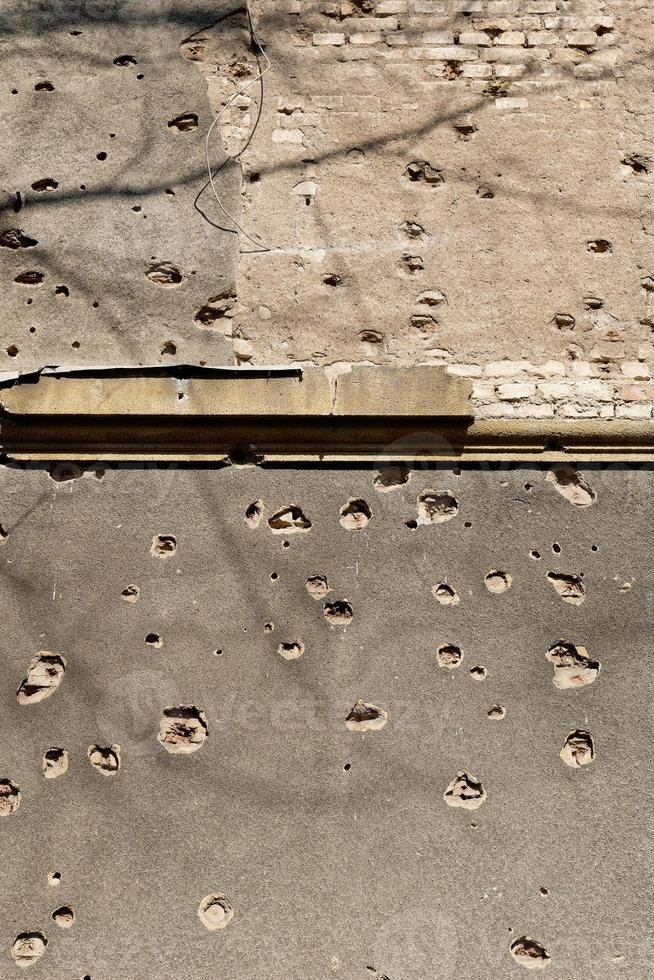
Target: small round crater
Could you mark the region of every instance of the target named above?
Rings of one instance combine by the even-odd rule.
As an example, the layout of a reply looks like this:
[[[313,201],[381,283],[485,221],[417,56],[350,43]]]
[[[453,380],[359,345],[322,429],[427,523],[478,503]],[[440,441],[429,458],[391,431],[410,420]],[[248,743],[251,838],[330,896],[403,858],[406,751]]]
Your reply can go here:
[[[52,912],[52,918],[56,925],[63,929],[70,929],[74,925],[75,919],[75,913],[72,907],[63,905]]]
[[[276,649],[279,656],[288,661],[299,659],[305,653],[305,647],[303,641],[299,639],[281,642]]]
[[[460,648],[453,644],[444,644],[438,648],[435,655],[435,659],[438,666],[450,670],[459,667],[463,659],[464,655]]]
[[[315,575],[306,579],[305,586],[309,595],[316,600],[320,600],[326,596],[329,593],[330,589],[327,579],[321,575]]]
[[[346,504],[341,507],[339,523],[345,529],[349,531],[358,531],[364,529],[369,522],[372,516],[372,512],[364,499],[360,498],[351,498]]]
[[[487,590],[494,594],[501,594],[507,591],[512,586],[512,579],[511,575],[505,572],[497,570],[490,570],[486,575],[484,580]]]
[[[431,592],[439,603],[440,604],[446,606],[451,606],[459,604],[460,598],[454,588],[450,586],[447,582],[443,581],[433,586]]]
[[[176,552],[177,544],[177,540],[175,536],[171,534],[158,534],[153,537],[150,552],[153,557],[164,559],[171,557]]]
[[[506,716],[506,710],[504,706],[500,705],[494,705],[487,710],[487,715],[490,720],[503,720]]]
[[[375,705],[362,700],[358,700],[349,712],[346,718],[346,727],[353,732],[364,732],[380,730],[385,726],[388,720],[388,713],[383,709]]]
[[[194,705],[179,705],[165,708],[160,723],[160,730],[157,736],[158,742],[171,754],[190,754],[197,751],[201,748],[209,734],[207,719],[204,713]]]
[[[478,808],[486,799],[486,793],[479,778],[465,771],[460,771],[448,786],[444,794],[444,800],[450,806],[473,810]]]
[[[347,599],[343,599],[325,603],[323,611],[324,618],[331,624],[336,625],[347,625],[353,620],[353,611],[351,603]]]
[[[0,779],[0,817],[8,817],[15,813],[19,808],[21,801],[21,794],[18,786],[11,779]]]
[[[216,892],[208,895],[203,898],[198,908],[197,914],[201,922],[208,930],[213,931],[223,929],[227,926],[234,916],[234,909],[223,892]]]
[[[140,594],[140,589],[137,585],[131,584],[122,589],[121,595],[124,600],[129,603],[134,603],[138,601]]]

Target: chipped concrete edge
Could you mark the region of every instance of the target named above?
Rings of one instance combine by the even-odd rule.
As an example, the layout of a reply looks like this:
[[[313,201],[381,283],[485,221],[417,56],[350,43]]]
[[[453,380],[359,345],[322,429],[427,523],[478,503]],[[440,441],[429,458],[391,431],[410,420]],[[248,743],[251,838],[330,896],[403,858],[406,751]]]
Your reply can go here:
[[[107,368],[96,376],[87,371],[80,377],[71,372],[52,376],[42,373],[30,384],[19,379],[0,392],[0,407],[5,416],[80,416],[219,417],[272,416],[283,417],[352,416],[471,417],[472,384],[469,380],[451,376],[440,366],[393,368],[357,365],[348,371],[335,373],[318,369],[301,370],[294,376],[243,371],[236,375],[185,377],[178,371],[166,376],[111,375]]]

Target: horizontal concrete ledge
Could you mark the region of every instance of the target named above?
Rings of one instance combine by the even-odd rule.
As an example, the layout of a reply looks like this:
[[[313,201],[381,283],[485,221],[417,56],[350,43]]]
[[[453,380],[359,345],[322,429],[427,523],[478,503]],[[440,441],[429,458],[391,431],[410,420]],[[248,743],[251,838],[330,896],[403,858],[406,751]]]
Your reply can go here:
[[[188,462],[274,462],[390,460],[418,461],[463,460],[605,461],[654,462],[654,423],[637,421],[607,422],[590,420],[555,423],[540,421],[503,422],[421,417],[325,417],[303,418],[252,416],[219,420],[200,417],[173,419],[133,416],[120,419],[98,416],[17,416],[2,420],[1,441],[5,459],[19,461],[143,461],[154,460]]]
[[[440,366],[391,368],[360,365],[338,374],[316,369],[298,370],[295,375],[250,370],[221,375],[219,369],[158,369],[152,369],[140,376],[137,371],[104,369],[55,375],[43,374],[13,381],[0,392],[0,408],[5,416],[74,416],[97,417],[225,418],[258,416],[293,417],[357,416],[447,417],[470,418],[471,382],[450,375]],[[183,376],[191,370],[198,376]]]

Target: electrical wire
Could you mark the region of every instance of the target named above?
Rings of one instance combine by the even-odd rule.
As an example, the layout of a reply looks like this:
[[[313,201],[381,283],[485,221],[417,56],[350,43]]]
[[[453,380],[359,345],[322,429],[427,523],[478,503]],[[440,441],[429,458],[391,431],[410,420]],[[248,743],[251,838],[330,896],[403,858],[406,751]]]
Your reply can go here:
[[[247,232],[232,214],[226,209],[219,196],[214,180],[214,175],[210,158],[210,139],[214,128],[228,108],[244,93],[253,85],[259,82],[261,91],[259,112],[252,131],[241,150],[230,159],[239,160],[241,154],[249,144],[256,129],[262,111],[264,94],[263,77],[271,67],[271,62],[257,37],[247,2],[246,11],[250,33],[251,45],[254,50],[259,73],[231,96],[213,120],[207,132],[205,139],[205,153],[208,177],[208,181],[215,199],[222,212],[250,242],[254,244],[261,251],[271,251],[264,246]],[[265,67],[261,68],[259,53],[263,56]]]

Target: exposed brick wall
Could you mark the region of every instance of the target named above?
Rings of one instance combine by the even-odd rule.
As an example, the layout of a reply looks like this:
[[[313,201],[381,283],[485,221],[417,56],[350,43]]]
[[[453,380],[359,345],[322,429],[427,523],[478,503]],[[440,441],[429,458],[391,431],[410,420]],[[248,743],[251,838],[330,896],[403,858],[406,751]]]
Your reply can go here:
[[[237,360],[258,363],[310,362],[323,366],[356,362],[441,364],[474,380],[474,403],[479,417],[650,418],[654,404],[650,370],[654,348],[654,224],[650,216],[654,147],[642,121],[654,106],[646,92],[651,34],[630,2],[593,0],[327,0],[252,0],[251,9],[271,62],[256,134],[239,160],[243,171],[241,222],[267,250],[259,252],[243,238],[233,341]],[[244,24],[233,18],[203,40],[198,58],[207,75],[212,104],[219,109],[256,71]],[[221,118],[223,140],[231,153],[240,152],[258,116],[258,86],[251,86]]]

